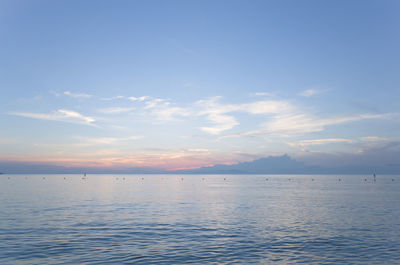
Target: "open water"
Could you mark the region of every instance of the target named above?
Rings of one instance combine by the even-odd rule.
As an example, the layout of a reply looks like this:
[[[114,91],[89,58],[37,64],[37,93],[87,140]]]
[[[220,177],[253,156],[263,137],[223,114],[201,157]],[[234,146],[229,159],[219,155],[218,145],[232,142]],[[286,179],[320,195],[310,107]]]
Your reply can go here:
[[[400,176],[377,176],[376,183],[371,176],[260,175],[88,175],[84,180],[82,175],[0,175],[0,264],[233,264],[400,264]]]

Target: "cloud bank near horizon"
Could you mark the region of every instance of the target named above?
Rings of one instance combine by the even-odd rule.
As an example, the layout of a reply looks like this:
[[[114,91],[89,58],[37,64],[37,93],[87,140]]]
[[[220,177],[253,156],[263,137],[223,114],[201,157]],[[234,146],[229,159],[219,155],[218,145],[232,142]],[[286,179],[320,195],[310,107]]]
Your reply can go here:
[[[107,166],[100,164],[82,165],[66,166],[57,162],[0,161],[0,167],[4,173],[13,174],[80,174],[84,173],[97,174],[195,174],[370,174],[374,173],[381,174],[400,174],[400,164],[397,158],[400,154],[400,143],[392,143],[388,145],[363,151],[363,154],[344,154],[312,153],[296,159],[287,155],[263,157],[245,162],[240,162],[228,164],[216,164],[186,169],[166,169],[161,167],[137,166],[126,165],[123,167],[111,164]],[[307,156],[313,158],[313,163],[308,163],[303,161]],[[385,157],[380,156],[382,149],[391,149],[385,151]],[[324,158],[328,158],[321,164],[319,160]],[[365,166],[367,162],[369,166]]]
[[[258,94],[256,98],[251,96],[243,102],[228,103],[226,98],[219,96],[202,99],[181,105],[172,100],[148,96],[113,96],[106,98],[99,96],[70,96],[74,95],[90,95],[82,92],[58,93],[51,92],[56,99],[67,97],[77,101],[85,100],[85,106],[80,112],[64,109],[60,109],[46,113],[14,111],[8,115],[52,122],[67,122],[77,126],[88,125],[94,127],[89,135],[64,135],[60,133],[64,140],[52,144],[47,141],[35,144],[35,149],[40,149],[42,154],[39,159],[34,151],[30,153],[26,151],[12,156],[0,155],[6,160],[20,159],[33,162],[52,162],[57,161],[67,167],[82,166],[90,166],[91,161],[98,161],[98,166],[123,169],[129,166],[156,168],[160,170],[170,170],[196,168],[220,163],[227,164],[259,158],[268,155],[287,153],[295,157],[302,156],[307,157],[305,153],[361,153],[360,149],[398,139],[391,137],[366,135],[360,132],[358,137],[346,138],[328,138],[335,133],[336,128],[362,122],[384,122],[390,124],[398,123],[398,113],[366,113],[329,116],[320,115],[316,110],[312,111],[293,99],[275,98],[268,94]],[[8,138],[2,145],[26,145],[26,141],[16,138],[12,141]],[[208,150],[205,152],[197,152],[192,150]],[[268,99],[259,98],[267,95]],[[326,137],[320,138],[322,132]]]

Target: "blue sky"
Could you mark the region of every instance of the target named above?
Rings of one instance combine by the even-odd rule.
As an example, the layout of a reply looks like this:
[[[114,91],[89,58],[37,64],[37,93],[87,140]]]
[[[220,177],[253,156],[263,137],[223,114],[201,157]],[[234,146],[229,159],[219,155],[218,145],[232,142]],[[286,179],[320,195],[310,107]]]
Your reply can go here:
[[[400,1],[14,1],[4,1],[0,1],[0,90],[0,160],[46,163],[68,166],[89,166],[119,168],[138,166],[177,169],[253,160],[265,156],[286,154],[311,164],[370,163],[371,159],[380,164],[398,163],[400,118],[399,102],[400,96]]]

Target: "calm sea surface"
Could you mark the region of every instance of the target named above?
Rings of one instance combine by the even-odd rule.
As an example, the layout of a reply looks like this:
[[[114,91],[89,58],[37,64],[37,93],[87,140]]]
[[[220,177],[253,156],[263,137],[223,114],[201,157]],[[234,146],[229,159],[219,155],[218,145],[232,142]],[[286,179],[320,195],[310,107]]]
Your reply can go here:
[[[84,180],[81,175],[0,175],[0,264],[186,264],[190,263],[237,264],[400,264],[400,176],[377,176],[376,183],[371,176],[238,175],[89,175]]]

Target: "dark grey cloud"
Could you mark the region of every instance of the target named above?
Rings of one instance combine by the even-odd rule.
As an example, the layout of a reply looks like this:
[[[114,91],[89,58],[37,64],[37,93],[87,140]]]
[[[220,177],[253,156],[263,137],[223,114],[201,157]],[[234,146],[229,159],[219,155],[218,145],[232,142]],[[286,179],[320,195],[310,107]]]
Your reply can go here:
[[[358,153],[345,153],[341,152],[335,153],[306,153],[297,157],[298,160],[311,165],[317,165],[323,168],[330,168],[334,172],[364,173],[377,172],[388,174],[393,174],[400,173],[400,142],[392,141],[378,144],[374,144],[360,149]]]

